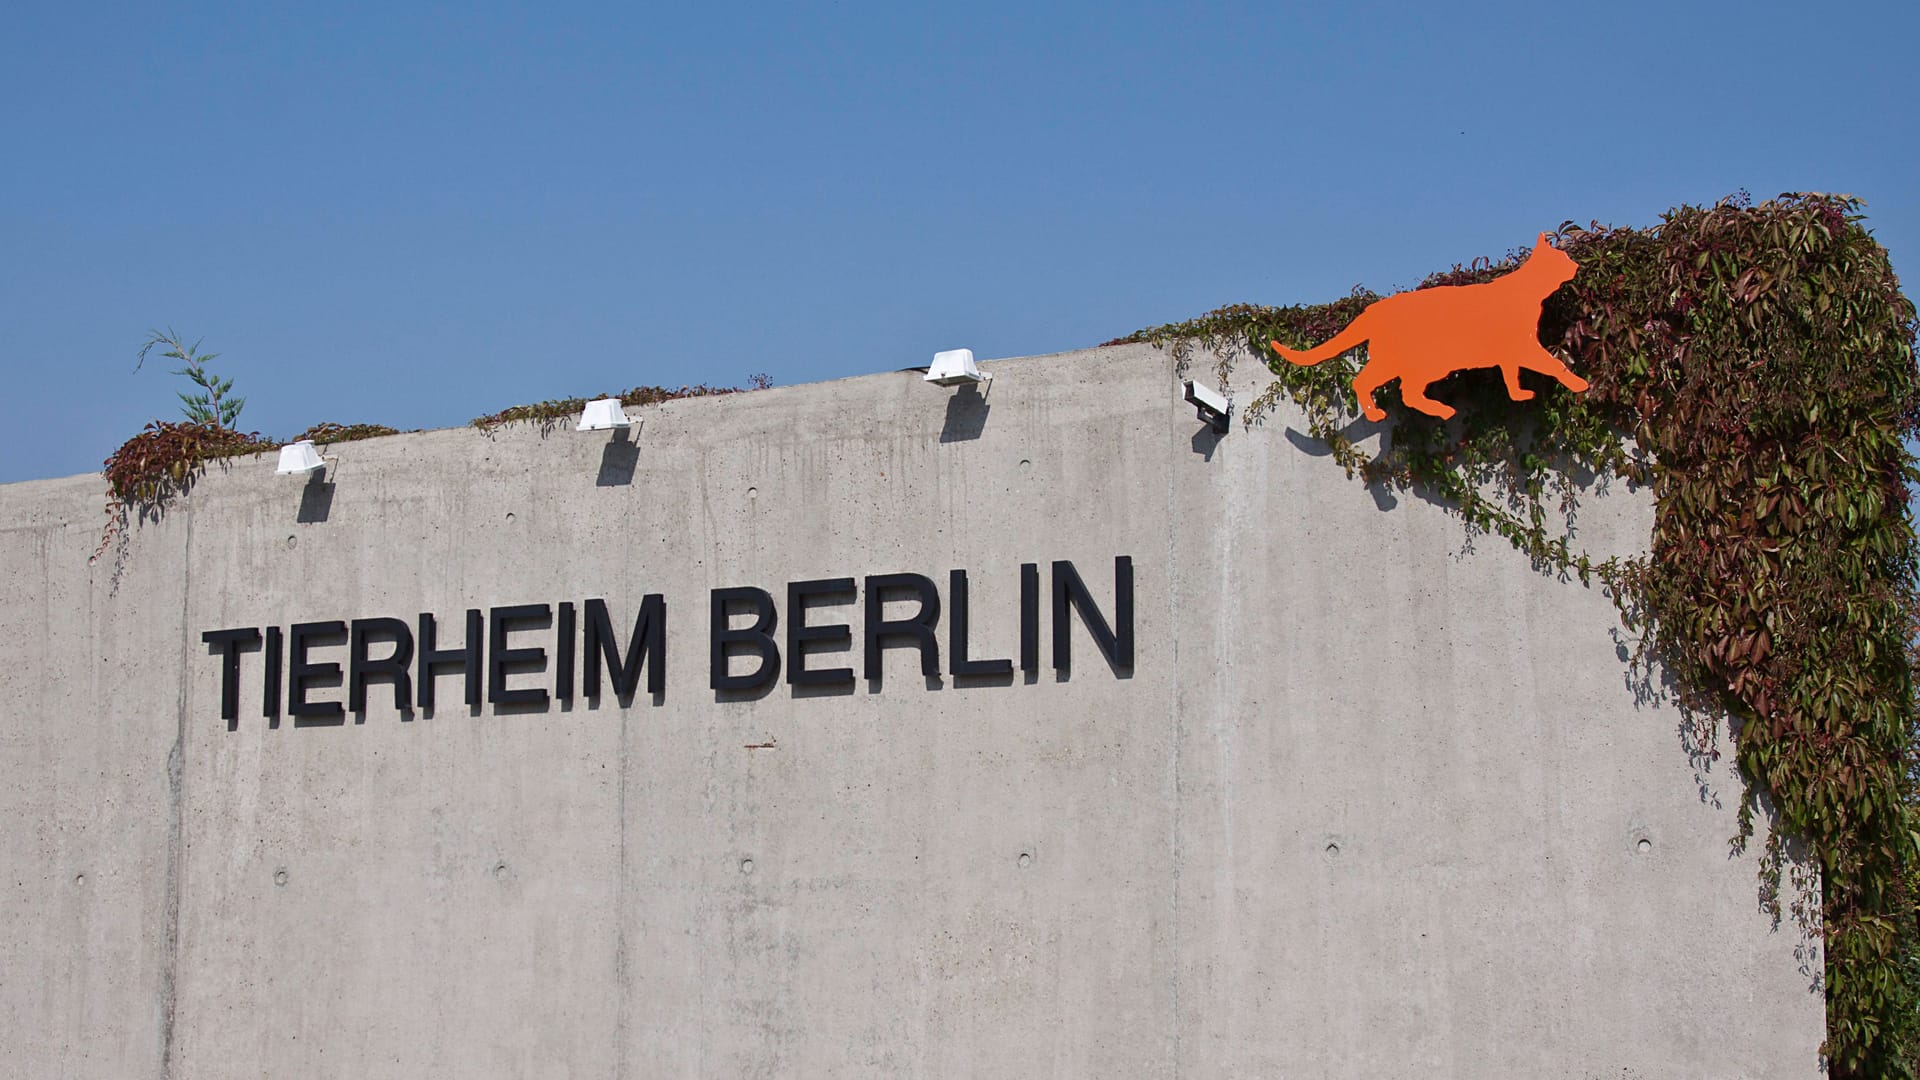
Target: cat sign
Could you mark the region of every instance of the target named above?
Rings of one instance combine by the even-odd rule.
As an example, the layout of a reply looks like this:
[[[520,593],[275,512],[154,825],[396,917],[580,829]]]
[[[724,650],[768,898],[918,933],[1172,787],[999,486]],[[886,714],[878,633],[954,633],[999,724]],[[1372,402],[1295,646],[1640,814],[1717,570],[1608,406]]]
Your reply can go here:
[[[1454,415],[1455,409],[1426,395],[1431,384],[1458,370],[1499,367],[1511,400],[1526,401],[1535,395],[1519,385],[1522,368],[1549,375],[1576,393],[1590,385],[1538,343],[1538,327],[1544,300],[1575,275],[1578,266],[1568,255],[1549,245],[1547,234],[1541,233],[1534,249],[1518,268],[1492,281],[1475,285],[1438,287],[1395,294],[1370,304],[1344,329],[1323,344],[1301,352],[1270,341],[1275,353],[1297,366],[1315,365],[1366,343],[1369,357],[1352,384],[1366,418],[1378,422],[1386,417],[1372,396],[1383,385],[1398,378],[1402,400],[1410,407],[1444,420]]]

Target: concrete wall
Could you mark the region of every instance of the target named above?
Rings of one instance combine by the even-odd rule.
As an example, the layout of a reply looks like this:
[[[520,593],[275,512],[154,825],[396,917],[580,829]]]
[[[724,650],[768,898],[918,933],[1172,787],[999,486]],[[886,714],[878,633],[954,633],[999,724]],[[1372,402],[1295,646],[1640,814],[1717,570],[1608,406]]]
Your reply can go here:
[[[1803,940],[1757,911],[1754,859],[1728,855],[1739,779],[1721,768],[1698,781],[1668,706],[1637,700],[1605,596],[1537,573],[1498,539],[1467,545],[1458,519],[1412,495],[1385,507],[1280,417],[1214,441],[1181,401],[1170,358],[1148,347],[996,362],[985,399],[893,374],[646,408],[634,441],[531,427],[431,432],[339,446],[329,488],[275,476],[268,459],[236,461],[94,565],[103,483],[93,476],[0,487],[0,1056],[13,1074],[49,1077],[1427,1076],[1481,1078],[1814,1076],[1824,1016]],[[261,654],[245,659],[237,731],[219,719],[220,665],[199,636],[210,629],[433,612],[456,641],[464,608],[605,597],[623,635],[646,592],[669,604],[665,700],[467,710],[445,677],[437,711],[399,714],[385,697],[337,727],[261,719]],[[718,696],[707,687],[707,590],[814,578],[970,570],[975,655],[1015,654],[1020,563],[1071,559],[1110,614],[1115,555],[1135,561],[1137,663],[1117,675],[1076,628],[1072,676],[928,682],[907,650],[889,650],[883,679],[844,692]],[[1585,503],[1581,539],[1599,553],[1644,547],[1651,499],[1619,488]]]

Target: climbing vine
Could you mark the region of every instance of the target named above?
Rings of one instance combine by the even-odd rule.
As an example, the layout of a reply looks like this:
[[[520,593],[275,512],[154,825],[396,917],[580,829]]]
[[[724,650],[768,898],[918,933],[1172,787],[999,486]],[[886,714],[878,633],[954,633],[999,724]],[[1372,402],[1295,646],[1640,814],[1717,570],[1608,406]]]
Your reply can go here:
[[[1378,427],[1359,421],[1349,385],[1360,364],[1355,352],[1309,369],[1279,361],[1267,341],[1303,348],[1330,338],[1376,297],[1363,291],[1326,305],[1275,308],[1241,304],[1118,340],[1160,343],[1186,363],[1197,344],[1225,368],[1249,352],[1267,362],[1276,379],[1245,411],[1254,423],[1287,398],[1351,476],[1395,488],[1418,487],[1445,497],[1472,529],[1502,535],[1543,569],[1602,582],[1643,649],[1673,674],[1703,753],[1714,754],[1718,718],[1731,720],[1734,756],[1747,782],[1735,845],[1745,845],[1764,817],[1761,895],[1778,916],[1782,899],[1823,938],[1828,1022],[1824,1051],[1834,1078],[1915,1076],[1920,1064],[1920,927],[1914,886],[1920,879],[1913,654],[1916,548],[1907,484],[1917,478],[1907,444],[1920,434],[1920,382],[1914,363],[1915,311],[1849,196],[1786,195],[1754,206],[1744,197],[1670,211],[1653,229],[1562,226],[1555,240],[1581,268],[1544,306],[1539,338],[1592,383],[1578,396],[1540,378],[1535,400],[1513,404],[1494,370],[1456,373],[1431,391],[1460,410],[1449,422],[1403,408],[1384,390],[1392,431],[1371,454],[1356,443]],[[1584,480],[1650,484],[1657,511],[1647,554],[1597,562],[1575,548],[1570,527]],[[1432,276],[1421,287],[1486,282],[1518,265],[1514,255]],[[1793,874],[1782,848],[1789,838],[1803,842],[1817,876]]]
[[[210,462],[233,456],[270,451],[278,445],[256,433],[243,433],[212,423],[190,421],[172,422],[155,420],[121,446],[102,463],[108,486],[103,533],[91,560],[98,560],[116,540],[125,540],[131,515],[158,518],[174,498],[185,493]]]

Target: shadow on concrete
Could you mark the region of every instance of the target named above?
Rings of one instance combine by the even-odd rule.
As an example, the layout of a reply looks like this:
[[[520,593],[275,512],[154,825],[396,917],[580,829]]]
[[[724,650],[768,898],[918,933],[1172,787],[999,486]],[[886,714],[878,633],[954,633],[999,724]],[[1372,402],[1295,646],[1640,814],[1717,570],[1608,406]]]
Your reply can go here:
[[[1384,431],[1382,451],[1387,449],[1391,435],[1391,423],[1386,421],[1377,422],[1357,417],[1339,433],[1350,441],[1357,441]],[[1290,427],[1285,430],[1285,436],[1294,447],[1309,456],[1324,457],[1331,455],[1332,447],[1326,442]],[[1364,485],[1379,511],[1391,511],[1399,505],[1399,499],[1387,484],[1373,480]],[[1431,502],[1437,501],[1418,489],[1417,494]]]
[[[597,711],[604,707],[603,697],[609,696],[615,699],[618,709],[630,709],[642,695],[638,691],[628,694],[615,693],[608,695],[597,694],[593,695],[580,694],[585,703],[583,707],[588,711]],[[644,695],[649,705],[656,707],[664,704],[664,689],[659,692],[649,692]],[[563,712],[572,710],[573,702],[564,700],[561,704]]]
[[[1214,453],[1224,436],[1213,431],[1211,427],[1203,427],[1192,435],[1191,443],[1192,451],[1202,456],[1205,460],[1210,461]]]
[[[953,686],[956,690],[986,687],[1008,687],[1014,684],[1016,674],[1014,670],[1010,669],[1004,672],[975,675],[954,675]]]
[[[851,696],[856,692],[857,684],[851,669],[847,669],[846,679],[829,683],[807,684],[789,684],[790,696],[795,699]]]
[[[975,440],[983,433],[990,406],[985,395],[981,394],[975,385],[967,384],[959,387],[948,400],[947,410],[939,442],[944,443]]]
[[[1391,440],[1391,420],[1375,422],[1358,416],[1338,432],[1343,438],[1356,443],[1378,433],[1384,433],[1384,439]],[[1322,457],[1332,455],[1332,446],[1326,442],[1289,426],[1285,432],[1286,438],[1300,451],[1311,456]],[[1382,450],[1386,449],[1391,443],[1383,441]]]
[[[604,448],[596,483],[598,487],[626,486],[632,483],[637,464],[639,452],[637,441],[640,422],[636,422],[628,428],[615,428],[610,440]]]
[[[1130,680],[1134,674],[1133,666],[1122,667],[1108,659],[1107,664],[1114,677],[1118,680]],[[1066,667],[1055,667],[1055,683],[1062,683],[1070,681],[1072,668],[1070,660]]]
[[[296,521],[303,524],[325,522],[329,517],[336,484],[326,479],[330,467],[323,465],[312,473],[302,490],[301,501]]]
[[[923,676],[924,688],[929,691],[943,690],[945,686],[944,680],[939,675]],[[865,680],[867,687],[867,693],[871,695],[881,693],[883,685],[883,678],[869,678]]]
[[[754,702],[766,698],[781,683],[778,667],[775,667],[773,676],[758,686],[742,689],[719,689],[713,691],[715,703]]]

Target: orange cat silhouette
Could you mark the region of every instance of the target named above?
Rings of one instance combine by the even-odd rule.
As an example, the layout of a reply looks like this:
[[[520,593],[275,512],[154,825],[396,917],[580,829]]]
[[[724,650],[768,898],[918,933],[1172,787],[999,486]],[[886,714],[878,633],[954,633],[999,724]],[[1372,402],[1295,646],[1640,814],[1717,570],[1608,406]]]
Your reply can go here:
[[[1454,408],[1428,397],[1425,391],[1433,383],[1460,369],[1500,367],[1511,400],[1530,400],[1535,394],[1520,387],[1519,373],[1522,368],[1552,376],[1575,393],[1587,390],[1589,384],[1538,343],[1538,326],[1544,299],[1575,275],[1577,264],[1566,254],[1551,246],[1544,232],[1520,267],[1490,282],[1463,286],[1445,286],[1396,294],[1372,303],[1333,339],[1303,352],[1270,342],[1275,352],[1295,365],[1319,364],[1366,342],[1369,358],[1352,383],[1367,420],[1385,419],[1373,396],[1383,384],[1398,378],[1404,404],[1444,420],[1456,414]]]

